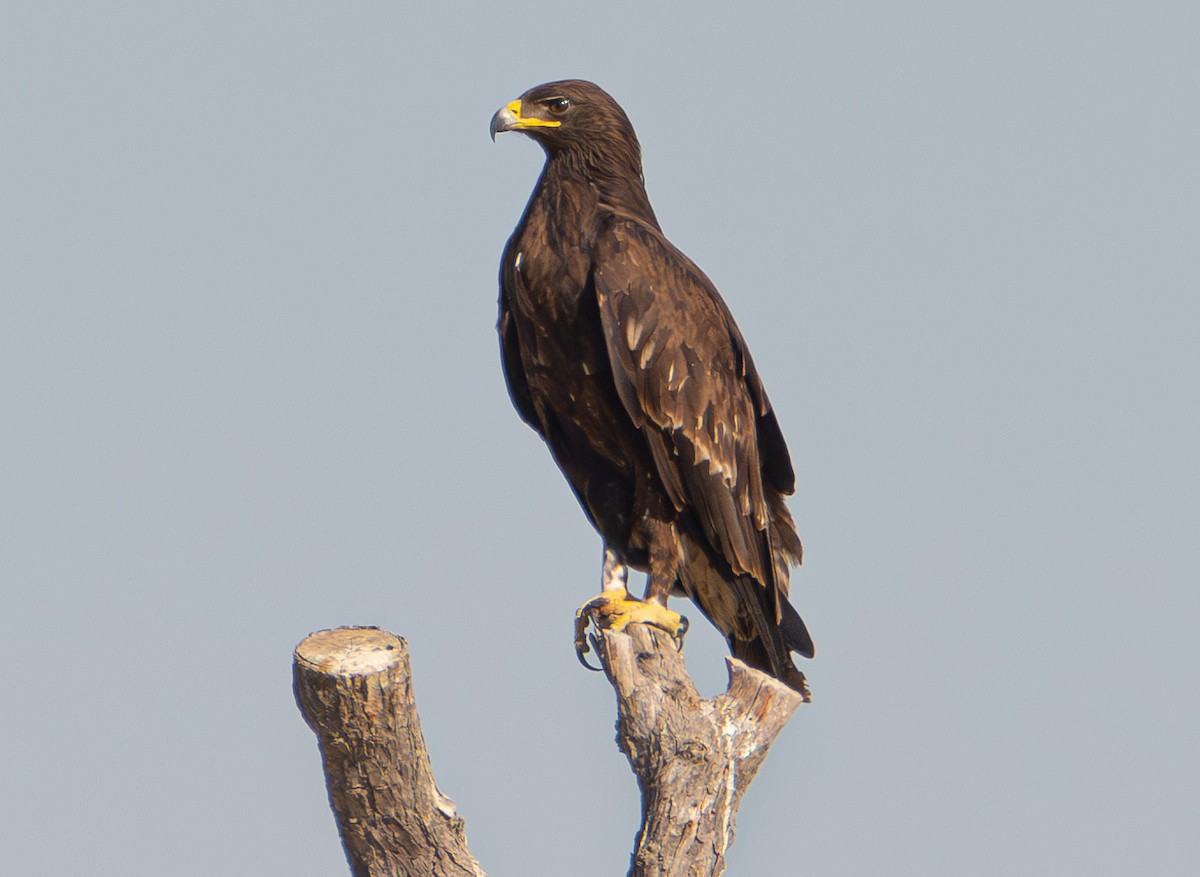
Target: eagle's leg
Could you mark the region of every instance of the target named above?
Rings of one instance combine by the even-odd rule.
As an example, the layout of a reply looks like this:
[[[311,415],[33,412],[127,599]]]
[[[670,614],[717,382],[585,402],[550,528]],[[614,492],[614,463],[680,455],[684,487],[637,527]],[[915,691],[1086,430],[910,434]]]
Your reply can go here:
[[[600,669],[589,664],[585,656],[588,652],[587,629],[590,622],[594,622],[599,629],[621,630],[631,623],[645,623],[658,627],[671,634],[682,647],[682,638],[687,629],[687,620],[665,607],[665,597],[660,599],[648,589],[647,600],[639,600],[631,596],[627,588],[628,567],[611,548],[605,546],[601,593],[580,606],[575,615],[575,645],[577,656],[582,664],[592,670]]]
[[[593,617],[593,613],[605,606],[616,605],[631,599],[627,588],[628,574],[628,566],[621,561],[613,550],[606,545],[603,554],[602,587],[600,595],[587,601],[576,610],[575,617],[575,647],[578,659],[588,669],[600,672],[601,668],[592,666],[585,657],[589,650],[587,638],[587,628]],[[597,626],[601,626],[598,619]]]
[[[656,623],[674,637],[680,650],[690,623],[685,617],[667,608],[668,598],[679,582],[682,559],[680,540],[672,524],[661,520],[648,521],[648,530],[651,542],[648,573],[645,597],[645,605],[655,606],[667,623]]]

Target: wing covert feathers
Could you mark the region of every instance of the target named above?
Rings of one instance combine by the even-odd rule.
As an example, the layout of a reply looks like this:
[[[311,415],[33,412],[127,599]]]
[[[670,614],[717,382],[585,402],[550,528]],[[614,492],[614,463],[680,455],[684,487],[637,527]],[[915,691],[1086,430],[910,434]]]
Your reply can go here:
[[[702,608],[732,641],[759,642],[764,654],[749,662],[783,676],[791,664],[779,625],[785,616],[790,567],[801,560],[802,547],[782,496],[794,488],[794,476],[785,443],[760,380],[733,320],[709,279],[659,233],[640,224],[617,222],[597,241],[594,282],[616,387],[626,411],[645,437],[661,481],[677,511],[690,510],[709,544],[733,576],[718,573],[711,557],[698,562],[692,588]],[[812,650],[806,632],[798,645]]]
[[[623,406],[648,442],[661,479],[677,509],[693,506],[706,536],[719,546],[734,573],[752,575],[758,582],[788,581],[776,575],[768,548],[759,542],[775,516],[793,536],[778,546],[793,560],[800,546],[783,503],[767,498],[792,489],[791,465],[783,439],[739,332],[715,289],[699,269],[656,232],[634,223],[618,223],[597,241],[594,281],[614,377]],[[769,476],[769,489],[763,483],[764,470]]]

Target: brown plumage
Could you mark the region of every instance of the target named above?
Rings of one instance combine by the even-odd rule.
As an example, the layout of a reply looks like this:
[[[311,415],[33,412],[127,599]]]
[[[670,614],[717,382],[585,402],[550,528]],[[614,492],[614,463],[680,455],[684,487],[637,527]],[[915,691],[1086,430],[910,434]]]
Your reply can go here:
[[[803,675],[793,666],[790,651],[812,658],[814,647],[804,624],[787,599],[790,567],[801,562],[801,544],[783,497],[794,490],[794,474],[785,441],[747,347],[727,307],[706,275],[664,237],[644,189],[639,142],[626,114],[610,96],[591,82],[567,80],[535,87],[494,115],[491,132],[518,130],[536,140],[546,151],[546,163],[523,215],[505,248],[500,269],[499,329],[504,370],[512,400],[521,417],[543,437],[590,520],[620,564],[648,572],[647,598],[665,602],[668,592],[685,592],[725,636],[734,655],[808,695]]]

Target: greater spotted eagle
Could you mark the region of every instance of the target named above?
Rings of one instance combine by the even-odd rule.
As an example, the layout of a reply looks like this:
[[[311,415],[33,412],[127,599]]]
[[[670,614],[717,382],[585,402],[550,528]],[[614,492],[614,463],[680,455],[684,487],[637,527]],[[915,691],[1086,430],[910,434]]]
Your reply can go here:
[[[785,441],[752,358],[728,308],[706,275],[664,237],[644,188],[640,146],[629,119],[614,99],[592,82],[568,80],[539,85],[499,110],[491,119],[491,134],[516,130],[539,142],[546,154],[545,166],[501,260],[498,328],[505,377],[513,403],[523,420],[542,436],[604,544],[603,594],[589,605],[612,626],[643,620],[682,635],[679,616],[665,608],[669,593],[685,593],[725,636],[733,655],[807,695],[805,676],[792,664],[791,651],[812,658],[815,648],[804,623],[787,599],[791,566],[801,561],[802,545],[783,497],[794,492],[794,473]],[[629,567],[648,573],[645,601],[634,600],[625,589]]]

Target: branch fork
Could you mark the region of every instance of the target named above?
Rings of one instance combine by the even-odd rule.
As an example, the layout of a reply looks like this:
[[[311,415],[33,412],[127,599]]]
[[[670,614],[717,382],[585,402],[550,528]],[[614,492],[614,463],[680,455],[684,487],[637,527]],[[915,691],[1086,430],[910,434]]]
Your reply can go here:
[[[642,822],[631,859],[629,877],[707,877],[724,873],[738,806],[775,739],[803,700],[793,689],[733,658],[727,659],[730,681],[726,692],[708,699],[700,696],[686,671],[681,653],[669,633],[641,624],[633,624],[621,631],[602,631],[593,639],[600,662],[617,696],[617,744],[634,769],[642,795]],[[377,628],[341,628],[313,633],[297,647],[294,657],[295,694],[302,713],[319,740],[330,799],[354,877],[483,877],[484,873],[467,848],[464,824],[453,803],[435,784],[412,692],[410,660],[405,640]]]

